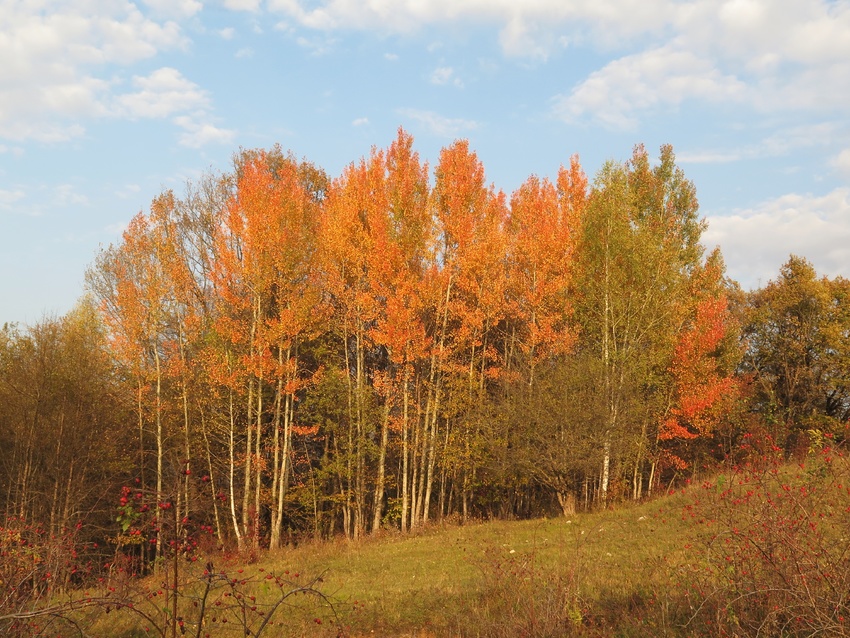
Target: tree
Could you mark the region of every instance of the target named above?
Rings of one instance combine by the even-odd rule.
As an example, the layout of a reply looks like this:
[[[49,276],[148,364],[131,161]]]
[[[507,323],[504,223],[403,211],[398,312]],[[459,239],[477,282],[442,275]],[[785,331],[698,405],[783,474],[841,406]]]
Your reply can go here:
[[[381,525],[385,487],[385,468],[391,422],[401,433],[401,502],[400,523],[403,531],[407,529],[411,507],[411,481],[410,436],[411,414],[415,411],[413,388],[416,372],[426,360],[430,343],[425,334],[424,314],[425,308],[421,288],[429,267],[433,264],[434,230],[429,207],[428,167],[420,163],[418,155],[412,150],[413,138],[400,128],[397,137],[386,152],[386,177],[388,224],[379,227],[387,232],[375,237],[375,248],[371,254],[373,278],[372,286],[377,297],[384,300],[384,307],[370,334],[376,344],[387,350],[387,370],[376,378],[376,386],[384,401],[372,528],[375,532]]]
[[[592,354],[600,360],[598,386],[604,397],[598,441],[603,453],[597,496],[605,502],[611,479],[612,461],[618,458],[631,464],[634,496],[641,492],[652,425],[660,421],[667,395],[666,376],[686,308],[690,276],[701,261],[700,234],[704,226],[697,216],[698,208],[694,186],[676,166],[672,147],[662,146],[658,164],[652,167],[644,147],[637,146],[628,164],[608,163],[596,178],[582,224],[578,252],[578,273],[575,280],[576,316],[581,332],[578,350]]]
[[[84,298],[66,315],[59,318],[46,318],[22,332],[6,325],[0,332],[0,482],[3,486],[0,503],[0,514],[23,521],[55,538],[60,538],[82,521],[103,525],[111,522],[111,512],[105,511],[102,495],[109,492],[130,464],[128,449],[131,435],[124,430],[125,419],[132,419],[132,407],[125,399],[127,390],[111,359],[103,327],[92,300]]]
[[[173,343],[174,335],[169,329],[173,324],[169,315],[173,299],[165,253],[169,250],[163,230],[155,218],[139,213],[133,218],[122,236],[122,244],[103,250],[87,273],[87,284],[98,300],[117,358],[131,370],[136,382],[141,482],[146,489],[146,443],[147,401],[152,400],[153,425],[155,446],[155,491],[158,501],[163,492],[166,448],[166,401],[164,383],[168,360],[174,353]],[[152,202],[152,210],[171,206],[172,196],[168,191]],[[156,539],[156,557],[162,552],[161,538]],[[162,514],[157,510],[157,528]]]
[[[589,375],[582,376],[583,365],[573,365],[582,359],[572,354],[577,338],[572,295],[577,229],[582,222],[587,201],[587,180],[576,157],[572,156],[569,169],[560,167],[556,184],[534,177],[529,178],[512,196],[509,222],[508,279],[507,304],[509,319],[506,324],[504,400],[500,408],[506,421],[497,456],[503,458],[503,482],[515,484],[530,478],[554,492],[564,512],[568,513],[574,508],[576,479],[581,470],[586,468],[589,452],[585,447],[589,438],[583,426],[589,423],[576,413],[580,406],[587,407],[594,397]]]
[[[346,459],[344,525],[346,532],[356,538],[365,533],[367,517],[367,465],[372,455],[369,443],[375,430],[375,411],[377,398],[369,381],[377,357],[381,356],[373,339],[373,330],[383,311],[383,300],[376,295],[373,270],[377,251],[386,245],[389,205],[387,200],[385,154],[374,148],[369,158],[348,166],[341,177],[333,182],[324,209],[321,229],[323,281],[333,309],[333,329],[342,346],[348,393],[348,432],[343,448]]]
[[[733,413],[740,399],[739,381],[736,374],[741,352],[738,346],[739,327],[730,313],[723,283],[723,264],[719,251],[715,250],[704,265],[696,268],[692,278],[691,309],[678,336],[670,371],[673,383],[672,405],[658,432],[660,446],[658,457],[662,463],[681,470],[697,460],[693,451],[686,451],[687,442],[696,439],[710,441],[717,427]]]
[[[289,480],[296,395],[306,382],[299,361],[299,348],[315,329],[319,294],[315,284],[313,260],[315,256],[318,225],[317,209],[324,192],[324,176],[308,163],[299,163],[276,148],[271,151],[245,151],[237,159],[234,187],[216,231],[214,245],[215,260],[211,272],[217,303],[215,329],[225,347],[218,352],[230,402],[230,500],[234,530],[241,545],[246,534],[258,546],[261,509],[270,507],[271,545],[280,546],[284,511],[284,499]],[[246,402],[243,423],[245,428],[241,528],[235,515],[235,444],[238,417],[233,407],[234,397],[241,394]],[[271,478],[270,502],[263,501],[263,482],[267,472]],[[264,437],[270,432],[272,437],[270,459]]]
[[[510,340],[516,340],[526,360],[528,385],[533,385],[536,364],[552,356],[569,352],[576,341],[571,323],[572,307],[570,291],[575,255],[575,230],[583,217],[587,193],[587,180],[575,155],[568,170],[561,166],[556,185],[545,179],[530,178],[512,195],[508,232],[510,237],[509,262],[509,306],[515,319]]]
[[[505,255],[507,248],[506,226],[508,214],[504,194],[486,185],[484,167],[467,142],[462,139],[441,151],[432,198],[439,239],[438,270],[432,294],[434,311],[430,331],[434,342],[425,415],[423,443],[427,442],[427,469],[420,477],[421,513],[423,522],[428,520],[437,452],[439,424],[443,419],[443,464],[450,476],[459,483],[464,519],[468,516],[469,501],[476,474],[483,463],[490,422],[485,416],[489,386],[501,375],[502,360],[497,347],[500,341],[498,329],[506,316],[505,294],[507,275]],[[446,479],[441,481],[441,490],[445,490]]]
[[[755,407],[764,417],[778,444],[790,451],[796,446],[804,444],[804,435],[816,437],[841,433],[850,416],[850,367],[847,362],[850,351],[850,282],[842,277],[833,278],[818,277],[813,266],[806,260],[792,255],[782,267],[778,278],[750,295],[745,315],[744,336],[746,348],[743,370],[753,376]]]

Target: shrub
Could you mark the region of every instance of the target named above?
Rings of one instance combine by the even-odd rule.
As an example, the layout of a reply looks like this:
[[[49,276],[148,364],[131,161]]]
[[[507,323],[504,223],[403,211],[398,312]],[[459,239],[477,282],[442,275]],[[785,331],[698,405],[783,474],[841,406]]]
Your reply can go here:
[[[690,542],[685,545],[685,557],[678,569],[678,580],[686,617],[685,630],[693,634],[722,635],[844,636],[850,634],[850,467],[842,450],[828,446],[796,466],[785,465],[780,451],[774,445],[769,453],[703,485],[684,508],[683,516],[696,530]]]

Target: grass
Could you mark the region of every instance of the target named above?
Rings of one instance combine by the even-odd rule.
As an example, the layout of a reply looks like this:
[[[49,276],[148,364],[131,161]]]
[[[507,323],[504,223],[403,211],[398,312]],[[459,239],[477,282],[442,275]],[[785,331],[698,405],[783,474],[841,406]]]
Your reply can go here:
[[[552,636],[571,630],[607,632],[634,608],[654,604],[654,592],[668,579],[668,566],[681,547],[681,535],[685,526],[679,514],[684,496],[678,495],[649,503],[555,519],[481,522],[462,526],[434,526],[411,537],[390,534],[357,542],[312,543],[265,557],[262,567],[277,572],[298,569],[312,574],[325,570],[324,590],[355,610],[344,613],[344,621],[355,635],[397,636],[460,635],[496,635],[507,618],[527,617],[527,635],[549,635],[545,625],[555,619]]]
[[[250,595],[267,606],[287,591],[313,583],[334,602],[335,617],[317,596],[287,597],[263,632],[264,637],[337,635],[389,637],[640,636],[848,636],[850,630],[850,505],[850,470],[842,457],[841,461],[814,459],[806,466],[769,464],[716,477],[712,483],[691,486],[655,500],[561,518],[520,521],[490,521],[461,525],[435,524],[408,535],[387,532],[355,542],[342,539],[310,542],[261,556],[259,561],[245,566],[239,557],[214,556],[216,574],[223,570],[233,581],[218,588],[213,598],[236,612]],[[124,638],[146,635],[136,616],[125,612],[106,618],[97,609],[86,623],[92,636]],[[181,604],[192,618],[203,580],[203,559],[182,569],[187,583]],[[237,634],[233,623],[210,632],[211,638]],[[159,587],[151,577],[136,590],[149,592]],[[165,605],[162,596],[148,606]],[[281,583],[269,579],[272,573],[284,579]],[[254,629],[263,618],[253,615]]]
[[[334,601],[345,635],[386,637],[487,636],[642,635],[663,635],[652,609],[659,591],[667,581],[669,559],[677,553],[685,523],[679,514],[685,497],[680,494],[648,503],[554,519],[477,522],[465,525],[432,525],[409,536],[391,531],[355,542],[344,540],[306,542],[296,547],[264,554],[258,562],[244,566],[236,556],[215,567],[249,583],[242,591],[264,598],[265,574],[273,573],[302,584],[321,576],[320,589]],[[314,598],[277,612],[276,622],[263,633],[264,637],[336,635],[337,629],[328,613]],[[131,638],[142,634],[137,617],[126,613],[93,624],[91,635]],[[321,627],[313,622],[318,615],[325,619]],[[147,589],[156,589],[150,578]]]

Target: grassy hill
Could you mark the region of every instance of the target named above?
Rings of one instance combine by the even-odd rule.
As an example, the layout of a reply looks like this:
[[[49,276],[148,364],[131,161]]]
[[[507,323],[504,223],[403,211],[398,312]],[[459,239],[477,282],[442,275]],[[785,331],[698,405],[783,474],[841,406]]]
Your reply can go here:
[[[803,464],[787,465],[771,457],[641,504],[625,504],[568,518],[433,525],[408,536],[390,532],[355,542],[342,539],[308,543],[257,557],[210,555],[193,562],[179,561],[178,613],[174,615],[169,563],[159,574],[141,581],[114,574],[103,590],[76,594],[75,601],[94,601],[69,614],[77,627],[42,618],[38,629],[50,634],[131,638],[150,635],[229,636],[493,636],[847,636],[850,632],[850,471],[842,453],[828,449]]]
[[[526,636],[847,635],[850,631],[850,477],[844,456],[829,449],[802,465],[786,465],[773,456],[642,504],[621,504],[613,508],[564,518],[435,526],[412,536],[390,534],[361,541],[306,544],[263,559],[262,568],[276,572],[297,570],[311,574],[324,573],[322,589],[339,602],[340,621],[352,635],[401,636]]]
[[[342,602],[357,601],[356,611],[344,617],[354,635],[410,636],[453,635],[478,636],[565,635],[571,633],[606,633],[627,624],[648,628],[655,622],[652,614],[639,618],[633,614],[649,611],[656,602],[657,591],[667,584],[669,565],[681,556],[681,537],[688,525],[681,518],[682,494],[637,506],[547,520],[486,522],[463,525],[432,527],[412,537],[389,535],[360,542],[308,545],[265,560],[267,569],[290,570],[299,565],[308,572],[326,569],[324,588]]]

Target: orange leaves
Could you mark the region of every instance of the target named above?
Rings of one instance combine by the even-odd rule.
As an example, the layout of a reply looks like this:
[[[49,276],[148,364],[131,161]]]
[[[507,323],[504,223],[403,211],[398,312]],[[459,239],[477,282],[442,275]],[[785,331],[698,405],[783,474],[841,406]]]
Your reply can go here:
[[[321,294],[315,285],[314,260],[318,223],[316,196],[307,187],[316,177],[314,168],[283,154],[276,148],[271,151],[246,151],[238,158],[234,189],[218,217],[214,238],[214,258],[211,265],[211,278],[216,294],[215,329],[230,350],[238,353],[243,372],[260,378],[271,377],[283,378],[294,364],[279,365],[271,352],[289,349],[296,339],[314,329]]]
[[[680,334],[670,371],[674,381],[674,403],[669,416],[659,427],[658,439],[662,441],[680,441],[710,436],[721,421],[732,402],[737,399],[739,392],[738,382],[731,372],[723,371],[719,358],[723,342],[728,336],[732,327],[725,296],[714,296],[707,294],[698,299],[691,322]],[[684,460],[666,450],[668,456],[684,464]]]
[[[488,339],[488,334],[506,315],[505,303],[507,235],[506,226],[508,214],[504,195],[485,185],[484,167],[465,141],[458,141],[442,151],[436,171],[436,181],[433,194],[434,212],[441,243],[438,256],[440,297],[437,301],[440,310],[436,315],[445,317],[451,324],[450,338],[441,340],[446,344],[451,344],[456,352],[469,350],[471,354]]]
[[[700,435],[693,432],[681,424],[677,418],[672,417],[663,421],[659,429],[658,438],[663,441],[667,441],[677,439],[692,439],[696,438]]]
[[[569,331],[568,322],[571,311],[568,293],[571,280],[575,242],[573,234],[587,201],[587,181],[579,165],[577,157],[572,157],[569,171],[561,167],[556,185],[532,176],[512,195],[510,220],[508,227],[511,243],[509,253],[509,303],[520,324],[528,327],[521,346],[526,353],[537,359],[554,354],[568,351],[576,337]]]

